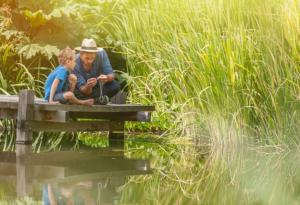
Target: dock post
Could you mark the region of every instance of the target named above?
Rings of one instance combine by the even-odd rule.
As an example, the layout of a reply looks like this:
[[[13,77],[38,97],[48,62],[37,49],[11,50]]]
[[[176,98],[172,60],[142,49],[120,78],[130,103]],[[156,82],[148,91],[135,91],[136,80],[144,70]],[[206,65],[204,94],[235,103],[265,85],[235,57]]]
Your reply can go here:
[[[117,148],[124,149],[124,139],[125,141],[124,132],[124,122],[119,122],[114,121],[112,122],[111,123],[113,128],[114,126],[114,130],[109,131],[109,147],[112,148]]]
[[[27,155],[32,154],[32,149],[31,145],[17,144],[16,147],[16,177],[17,175],[16,186],[17,196],[19,197],[23,197],[31,193],[32,189],[32,181],[30,177],[30,173],[33,171],[25,164],[25,159]]]
[[[19,144],[26,144],[31,143],[32,139],[32,132],[26,124],[26,121],[31,120],[33,117],[33,113],[34,95],[34,91],[30,90],[21,90],[19,94],[18,112],[17,117],[17,134],[16,143]]]
[[[109,133],[109,147],[112,148],[117,148],[124,149],[124,139],[125,141],[124,132],[124,126],[125,122],[120,122],[112,121],[111,123],[114,128],[114,130],[110,130]],[[113,104],[126,104],[127,94],[126,92],[120,91],[114,96],[113,96],[111,100]]]

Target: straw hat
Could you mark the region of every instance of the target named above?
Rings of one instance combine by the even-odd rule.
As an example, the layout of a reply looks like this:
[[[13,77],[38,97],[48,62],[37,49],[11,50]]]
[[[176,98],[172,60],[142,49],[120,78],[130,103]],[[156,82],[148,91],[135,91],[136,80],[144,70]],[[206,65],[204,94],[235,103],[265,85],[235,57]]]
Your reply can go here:
[[[76,47],[75,49],[76,51],[87,52],[97,52],[101,50],[101,48],[97,47],[96,43],[94,39],[90,39],[86,38],[84,39],[83,40],[81,46],[82,47]]]

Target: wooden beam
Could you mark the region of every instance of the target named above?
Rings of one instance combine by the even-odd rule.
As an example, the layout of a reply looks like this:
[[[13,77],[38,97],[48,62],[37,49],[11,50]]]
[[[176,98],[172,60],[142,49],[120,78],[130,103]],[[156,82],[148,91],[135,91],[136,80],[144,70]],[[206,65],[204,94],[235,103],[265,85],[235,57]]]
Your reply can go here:
[[[34,105],[35,103],[34,109],[40,111],[58,111],[58,110],[74,112],[132,112],[147,111],[152,112],[150,111],[155,111],[155,107],[153,106],[142,105],[136,104],[117,104],[99,105],[87,106],[79,105],[57,104],[50,104],[46,101],[44,99],[38,98],[34,98]],[[18,109],[19,100],[18,96],[0,95],[0,108],[11,109]],[[23,103],[23,99],[21,99],[22,101]],[[125,102],[120,102],[123,103]]]
[[[34,115],[33,119],[37,121],[44,121],[61,122],[66,122],[70,119],[69,118],[68,112],[64,111],[34,111]],[[17,119],[17,115],[18,113],[17,109],[1,108],[0,109],[0,119]]]
[[[37,121],[57,122],[67,122],[69,120],[69,116],[68,112],[64,111],[34,111],[34,120]]]
[[[18,109],[18,102],[8,102],[10,101],[6,102],[1,101],[3,102],[0,101],[0,108],[7,109]]]
[[[155,110],[154,106],[137,105],[131,104],[119,104],[99,105],[88,106],[80,105],[75,105],[57,104],[53,104],[35,103],[35,110],[52,111],[56,111],[60,110],[72,112],[128,112],[149,111],[153,111]]]
[[[69,117],[72,119],[105,119],[113,121],[134,121],[149,122],[151,119],[151,112],[144,111],[140,111],[138,112],[121,112],[123,113],[115,112],[111,113],[103,112],[93,112],[95,113],[89,112],[69,112]]]
[[[4,108],[0,108],[0,119],[17,119],[17,109]]]

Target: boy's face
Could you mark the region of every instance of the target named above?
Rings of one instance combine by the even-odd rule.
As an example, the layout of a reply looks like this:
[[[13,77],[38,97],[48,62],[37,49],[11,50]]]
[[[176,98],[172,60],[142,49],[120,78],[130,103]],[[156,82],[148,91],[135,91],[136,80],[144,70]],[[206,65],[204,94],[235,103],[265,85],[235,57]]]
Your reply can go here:
[[[74,56],[73,58],[69,59],[66,61],[66,65],[65,66],[72,71],[73,71],[76,65],[75,58]]]

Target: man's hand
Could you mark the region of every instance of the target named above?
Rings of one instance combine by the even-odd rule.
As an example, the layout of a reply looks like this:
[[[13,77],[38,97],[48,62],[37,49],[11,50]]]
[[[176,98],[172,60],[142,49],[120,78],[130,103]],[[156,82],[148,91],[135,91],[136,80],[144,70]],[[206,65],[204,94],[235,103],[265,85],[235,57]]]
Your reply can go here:
[[[111,81],[114,80],[114,75],[112,74],[106,75],[102,74],[96,79],[103,83],[106,83]]]
[[[95,78],[89,78],[86,83],[85,85],[80,87],[80,91],[85,95],[88,96],[92,93],[93,86],[94,88],[97,83],[97,79]]]
[[[86,86],[89,88],[93,88],[97,83],[97,79],[95,78],[91,78],[87,80]]]
[[[106,75],[101,75],[96,79],[103,83],[106,83],[108,80],[108,76]]]

